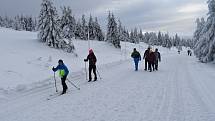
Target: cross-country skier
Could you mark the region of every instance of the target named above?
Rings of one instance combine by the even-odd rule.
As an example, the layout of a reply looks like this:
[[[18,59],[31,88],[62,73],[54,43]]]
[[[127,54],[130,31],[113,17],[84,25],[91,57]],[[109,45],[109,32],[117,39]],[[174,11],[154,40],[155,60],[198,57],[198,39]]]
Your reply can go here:
[[[138,71],[138,64],[140,60],[141,62],[141,57],[140,53],[135,49],[137,48],[134,48],[132,53],[131,56],[134,60],[135,66],[135,71]]]
[[[85,62],[89,61],[89,81],[88,82],[92,81],[92,78],[91,73],[93,69],[94,77],[94,81],[97,81],[96,66],[97,59],[92,49],[89,49],[89,56],[88,54],[87,59],[84,59]]]
[[[143,59],[145,59],[145,69],[143,70],[147,71],[148,60],[149,52],[151,48],[150,45],[147,50],[145,50],[144,54]]]
[[[161,60],[161,56],[160,53],[159,53],[157,48],[156,48],[154,53],[155,57],[155,70],[158,70],[158,62],[162,61]]]
[[[61,94],[65,94],[68,88],[65,81],[66,81],[67,77],[69,73],[69,71],[65,64],[64,64],[63,60],[60,59],[58,62],[58,66],[55,68],[54,66],[52,69],[54,72],[59,71],[59,75],[61,78],[61,79],[63,90]]]

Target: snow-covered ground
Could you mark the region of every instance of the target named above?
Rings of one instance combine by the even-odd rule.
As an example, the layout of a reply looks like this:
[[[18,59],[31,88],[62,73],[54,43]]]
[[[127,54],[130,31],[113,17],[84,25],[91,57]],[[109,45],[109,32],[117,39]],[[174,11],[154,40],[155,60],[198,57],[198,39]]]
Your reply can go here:
[[[143,70],[144,61],[140,61],[140,70],[137,72],[134,71],[133,62],[129,55],[134,46],[143,52],[147,46],[143,44],[139,45],[128,44],[122,43],[122,47],[126,46],[127,50],[123,48],[120,50],[115,49],[107,44],[93,41],[92,45],[99,60],[98,66],[100,74],[102,78],[95,82],[87,83],[85,78],[83,58],[87,55],[87,42],[79,41],[74,42],[79,56],[78,58],[54,49],[48,48],[35,41],[36,33],[18,32],[4,29],[5,33],[0,28],[0,40],[6,44],[0,46],[0,54],[5,58],[0,61],[1,70],[0,82],[4,96],[0,97],[0,121],[215,121],[215,87],[214,89],[215,68],[213,65],[199,63],[195,57],[188,57],[185,50],[179,55],[175,49],[171,50],[160,48],[162,55],[162,61],[159,67],[159,71],[153,72],[147,72]],[[67,82],[70,90],[67,94],[48,100],[49,95],[55,93],[53,81],[53,74],[49,69],[56,64],[59,58],[63,58],[72,71],[69,77],[71,81],[81,88],[81,90],[77,90]],[[15,91],[6,91],[5,85],[11,87],[16,86]],[[61,85],[58,78],[58,88],[61,89]],[[19,41],[22,43],[13,44],[15,41]],[[34,85],[34,88],[30,88],[29,85]],[[21,84],[29,86],[17,86]],[[10,79],[10,82],[4,81]],[[10,46],[6,45],[11,42]],[[23,83],[16,82],[23,81]],[[10,84],[16,83],[11,86]]]
[[[76,57],[70,53],[66,53],[61,50],[57,50],[52,48],[48,48],[47,46],[42,43],[39,43],[36,38],[38,34],[30,32],[16,31],[10,29],[0,28],[0,39],[1,43],[0,48],[0,53],[1,57],[0,62],[0,89],[8,90],[15,89],[21,90],[26,87],[27,89],[26,84],[38,83],[36,82],[42,81],[53,76],[53,72],[51,70],[52,67],[57,65],[58,59],[63,59],[65,63],[68,67],[71,72],[82,71],[85,66],[84,60],[88,53],[88,42],[84,41],[74,41],[75,46],[78,57]],[[103,42],[91,41],[90,44],[91,48],[93,48],[98,59],[98,65],[101,65],[125,59],[125,56],[121,54],[121,51]]]

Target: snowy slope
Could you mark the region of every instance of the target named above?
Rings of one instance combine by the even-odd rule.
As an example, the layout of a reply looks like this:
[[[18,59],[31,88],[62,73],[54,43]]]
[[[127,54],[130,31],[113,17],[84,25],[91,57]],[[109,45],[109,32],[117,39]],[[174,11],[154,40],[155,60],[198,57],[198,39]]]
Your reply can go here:
[[[84,41],[74,41],[75,46],[77,51],[78,57],[76,57],[72,54],[66,53],[61,50],[57,50],[46,46],[36,40],[37,36],[37,33],[19,31],[9,30],[11,29],[0,28],[0,39],[1,43],[0,48],[0,53],[1,57],[0,62],[0,89],[10,90],[16,88],[20,90],[26,87],[20,85],[32,84],[30,83],[42,81],[54,75],[53,74],[52,71],[50,71],[53,66],[56,66],[58,60],[63,59],[71,72],[82,71],[84,67],[83,59],[87,57],[88,51],[88,42]],[[91,48],[93,48],[98,59],[98,65],[100,65],[116,61],[122,60],[121,51],[114,48],[103,42],[91,41]]]

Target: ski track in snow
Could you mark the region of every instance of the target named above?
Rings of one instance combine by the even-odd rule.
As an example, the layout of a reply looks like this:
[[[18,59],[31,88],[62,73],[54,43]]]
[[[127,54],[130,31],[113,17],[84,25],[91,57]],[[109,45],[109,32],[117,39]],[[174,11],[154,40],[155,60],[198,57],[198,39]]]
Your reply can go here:
[[[55,92],[54,84],[52,83],[33,89],[28,92],[15,94],[11,94],[11,96],[7,101],[0,104],[0,113],[1,121],[52,121],[56,120],[61,121],[215,121],[215,96],[214,81],[213,83],[215,69],[206,67],[207,65],[198,63],[194,57],[189,57],[184,53],[179,55],[170,53],[163,56],[159,67],[159,71],[153,72],[147,72],[143,70],[143,60],[140,64],[140,69],[137,73],[134,70],[132,61],[125,61],[104,65],[99,69],[102,79],[96,82],[86,83],[85,74],[83,71],[72,74],[69,78],[82,89],[81,90],[77,90],[68,83],[69,90],[68,94],[46,101],[47,97]],[[60,82],[57,89],[61,90]]]

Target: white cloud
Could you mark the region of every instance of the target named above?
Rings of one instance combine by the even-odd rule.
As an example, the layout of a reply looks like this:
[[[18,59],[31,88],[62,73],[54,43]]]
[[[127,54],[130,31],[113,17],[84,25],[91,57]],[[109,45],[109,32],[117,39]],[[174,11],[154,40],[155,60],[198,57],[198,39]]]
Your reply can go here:
[[[180,13],[194,13],[207,10],[207,8],[206,4],[188,4],[184,6],[179,8],[178,11]]]
[[[117,12],[123,12],[121,11],[125,10],[129,8],[133,8],[132,7],[139,4],[143,4],[144,0],[111,0],[108,4],[102,5],[97,7],[94,12],[96,12],[98,14],[103,14],[108,11]]]

